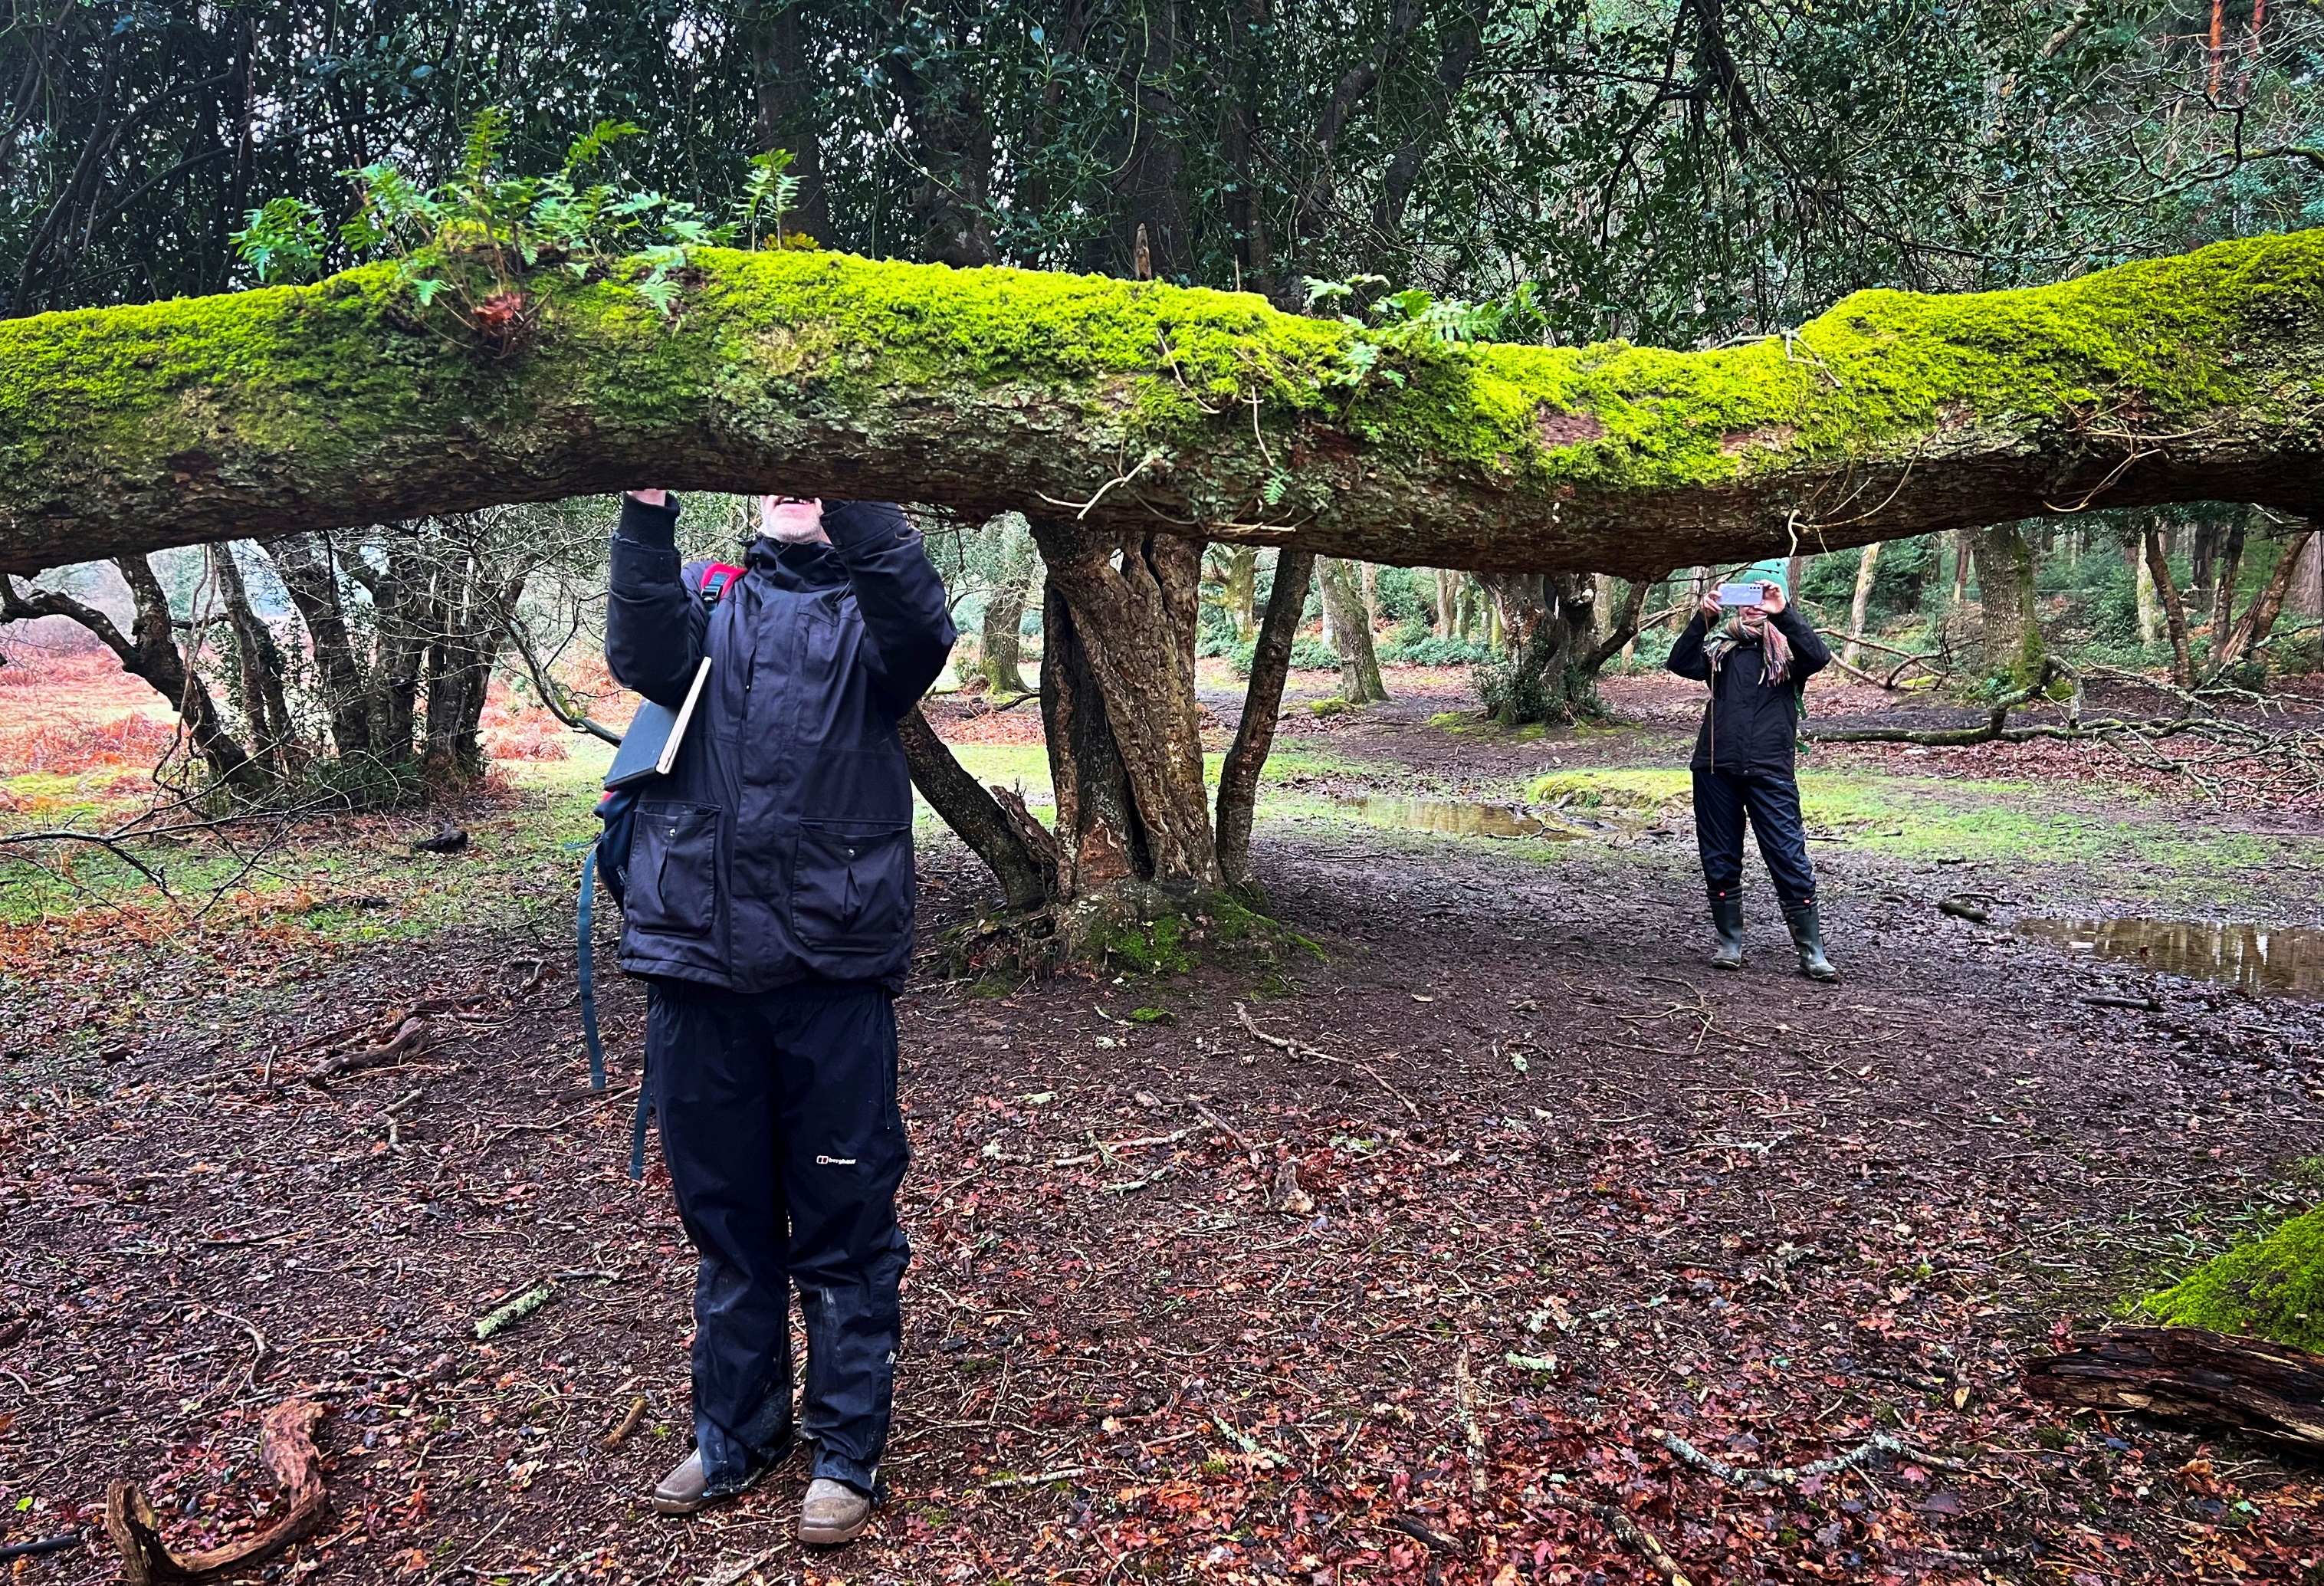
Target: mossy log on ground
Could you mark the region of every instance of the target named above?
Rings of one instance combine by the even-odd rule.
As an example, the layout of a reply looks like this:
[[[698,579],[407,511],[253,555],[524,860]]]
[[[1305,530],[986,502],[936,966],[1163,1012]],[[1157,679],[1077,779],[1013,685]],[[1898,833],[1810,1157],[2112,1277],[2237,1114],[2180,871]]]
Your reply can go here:
[[[1590,569],[1638,575],[1792,549],[1832,548],[2065,510],[2208,497],[2309,511],[2324,479],[2324,230],[2232,242],[2040,290],[1957,296],[1858,292],[1794,333],[1716,351],[1447,345],[1277,312],[1256,296],[1063,274],[878,263],[835,254],[699,252],[668,320],[619,277],[582,281],[547,266],[523,282],[525,339],[484,344],[463,327],[451,290],[423,311],[390,266],[364,267],[316,285],[33,317],[0,324],[0,569],[18,571],[167,546],[343,526],[643,484],[884,496],[987,513],[1011,507],[1113,530],[1171,530],[1383,562],[1501,570]]]
[[[2324,1205],[2279,1223],[2268,1235],[2233,1247],[2144,1303],[2144,1310],[2168,1323],[2267,1338],[2309,1351],[2324,1351]]]

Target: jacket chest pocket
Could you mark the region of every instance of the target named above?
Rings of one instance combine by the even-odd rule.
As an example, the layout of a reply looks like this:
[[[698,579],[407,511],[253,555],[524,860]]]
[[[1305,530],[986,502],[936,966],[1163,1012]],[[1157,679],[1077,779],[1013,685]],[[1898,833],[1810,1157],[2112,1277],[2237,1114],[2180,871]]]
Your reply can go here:
[[[630,919],[642,930],[685,936],[708,936],[716,919],[721,815],[715,807],[657,801],[641,803],[637,812],[628,877]]]
[[[910,917],[914,881],[913,851],[909,824],[803,821],[792,871],[791,911],[793,929],[801,945],[830,951],[877,953],[888,950]]]

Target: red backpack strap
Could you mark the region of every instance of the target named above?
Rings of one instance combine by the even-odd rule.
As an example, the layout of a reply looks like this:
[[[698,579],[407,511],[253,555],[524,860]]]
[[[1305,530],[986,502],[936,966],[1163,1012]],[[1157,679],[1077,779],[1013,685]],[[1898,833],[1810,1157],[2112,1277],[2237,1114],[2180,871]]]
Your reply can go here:
[[[746,569],[731,564],[714,562],[706,566],[702,571],[698,591],[706,607],[714,607],[735,581],[745,576]]]

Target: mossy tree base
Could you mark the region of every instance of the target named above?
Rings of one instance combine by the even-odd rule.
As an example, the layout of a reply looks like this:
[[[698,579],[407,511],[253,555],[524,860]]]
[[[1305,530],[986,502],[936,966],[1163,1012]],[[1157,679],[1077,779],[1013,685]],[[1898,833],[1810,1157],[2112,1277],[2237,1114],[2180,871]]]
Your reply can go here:
[[[1200,891],[1141,883],[1128,883],[1039,909],[996,913],[949,932],[940,963],[947,976],[995,985],[1070,971],[1161,978],[1193,973],[1214,956],[1230,954],[1237,969],[1268,976],[1301,960],[1323,961],[1322,947],[1250,906],[1259,900],[1250,889]]]

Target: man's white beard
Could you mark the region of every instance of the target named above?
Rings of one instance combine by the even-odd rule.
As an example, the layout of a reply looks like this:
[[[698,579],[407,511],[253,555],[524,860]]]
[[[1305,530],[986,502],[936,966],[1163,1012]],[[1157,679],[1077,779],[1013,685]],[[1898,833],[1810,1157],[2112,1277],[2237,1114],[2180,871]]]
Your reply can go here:
[[[761,524],[769,537],[781,544],[828,544],[828,538],[819,524],[790,522],[779,518],[771,518]]]

